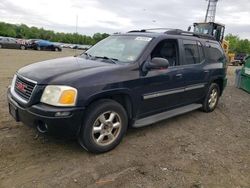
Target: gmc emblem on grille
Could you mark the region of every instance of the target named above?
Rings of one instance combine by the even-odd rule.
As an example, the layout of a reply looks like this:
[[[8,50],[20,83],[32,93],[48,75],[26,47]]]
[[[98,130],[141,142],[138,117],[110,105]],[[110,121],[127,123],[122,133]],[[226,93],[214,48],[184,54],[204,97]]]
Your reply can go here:
[[[20,82],[18,82],[16,86],[17,86],[17,89],[25,93],[27,91],[25,90],[27,86],[24,84]]]

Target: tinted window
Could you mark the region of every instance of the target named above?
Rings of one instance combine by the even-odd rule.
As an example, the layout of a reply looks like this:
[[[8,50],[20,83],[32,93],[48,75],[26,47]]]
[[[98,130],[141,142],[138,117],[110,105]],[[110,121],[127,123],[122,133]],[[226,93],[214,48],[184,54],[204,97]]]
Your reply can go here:
[[[185,57],[184,59],[184,63],[185,65],[190,64],[195,64],[200,63],[200,59],[198,46],[196,42],[196,41],[187,40],[183,40]]]
[[[224,53],[222,49],[219,44],[210,43],[206,43],[206,45],[205,49],[208,60],[214,62],[220,61],[224,61],[225,58]]]

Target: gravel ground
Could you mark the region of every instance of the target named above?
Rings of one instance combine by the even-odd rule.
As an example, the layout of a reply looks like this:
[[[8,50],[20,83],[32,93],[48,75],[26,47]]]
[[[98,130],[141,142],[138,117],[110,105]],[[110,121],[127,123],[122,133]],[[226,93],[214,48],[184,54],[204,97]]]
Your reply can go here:
[[[104,154],[94,155],[82,150],[76,141],[38,135],[36,131],[27,127],[21,123],[16,123],[8,113],[6,94],[7,87],[10,83],[12,77],[16,70],[25,65],[46,59],[74,55],[75,51],[71,50],[63,50],[63,52],[51,52],[11,50],[0,49],[0,177],[0,187],[82,187],[169,187],[173,188],[186,187],[198,188],[207,187],[246,188],[250,187],[250,94],[234,87],[234,73],[235,67],[228,67],[228,75],[229,83],[215,111],[211,113],[204,113],[198,110],[140,129],[129,129],[121,144],[114,150]]]

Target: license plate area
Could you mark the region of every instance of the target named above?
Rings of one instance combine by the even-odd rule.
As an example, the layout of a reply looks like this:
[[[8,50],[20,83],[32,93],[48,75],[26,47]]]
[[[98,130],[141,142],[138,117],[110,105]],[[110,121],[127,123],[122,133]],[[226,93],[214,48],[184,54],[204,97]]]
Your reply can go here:
[[[10,103],[9,104],[9,112],[12,117],[18,122],[19,120],[18,114],[18,110],[16,106]]]

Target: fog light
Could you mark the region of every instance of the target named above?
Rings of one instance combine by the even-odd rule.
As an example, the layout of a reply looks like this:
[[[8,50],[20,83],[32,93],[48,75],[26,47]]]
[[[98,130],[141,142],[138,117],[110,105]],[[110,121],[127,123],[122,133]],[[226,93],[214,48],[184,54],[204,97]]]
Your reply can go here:
[[[55,115],[55,117],[59,117],[68,116],[72,113],[70,112],[56,112]]]

